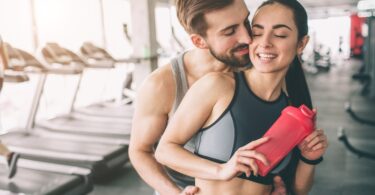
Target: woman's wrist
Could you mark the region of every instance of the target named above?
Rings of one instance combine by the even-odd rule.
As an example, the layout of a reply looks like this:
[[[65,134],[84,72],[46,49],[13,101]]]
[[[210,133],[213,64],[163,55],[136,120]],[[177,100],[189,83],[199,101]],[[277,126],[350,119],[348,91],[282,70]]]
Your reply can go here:
[[[217,164],[215,167],[216,178],[219,180],[225,180],[223,174],[222,175],[223,168],[224,170],[223,164]]]
[[[306,158],[299,152],[298,158],[303,162],[309,165],[316,165],[322,162],[323,161],[323,157],[322,156],[316,159],[310,159]]]

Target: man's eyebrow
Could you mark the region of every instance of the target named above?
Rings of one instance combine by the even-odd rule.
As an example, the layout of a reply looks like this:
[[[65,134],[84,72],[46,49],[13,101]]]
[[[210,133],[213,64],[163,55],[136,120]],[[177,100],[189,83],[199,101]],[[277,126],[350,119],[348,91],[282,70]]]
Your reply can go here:
[[[220,30],[220,32],[225,32],[225,31],[236,27],[240,25],[239,24],[235,24],[230,26],[223,28],[225,29]],[[249,20],[248,17],[249,19],[250,13],[249,11],[248,13],[245,20],[243,21],[245,21]]]
[[[236,27],[240,25],[239,24],[236,24],[229,26],[221,30],[220,31],[220,32],[224,32],[228,30]]]
[[[284,24],[279,24],[272,26],[272,29],[286,28],[292,31],[292,29],[288,26]],[[251,27],[254,28],[264,29],[264,26],[263,26],[259,24],[255,24]]]

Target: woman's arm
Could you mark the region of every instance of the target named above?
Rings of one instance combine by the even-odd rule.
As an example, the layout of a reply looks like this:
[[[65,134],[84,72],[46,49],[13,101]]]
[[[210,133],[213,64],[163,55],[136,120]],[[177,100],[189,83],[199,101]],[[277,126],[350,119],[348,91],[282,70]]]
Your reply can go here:
[[[210,117],[221,100],[229,103],[230,100],[224,98],[232,98],[234,91],[234,82],[232,77],[216,73],[204,77],[193,85],[184,98],[168,126],[159,143],[156,153],[156,157],[159,162],[166,165],[175,170],[182,173],[193,177],[211,180],[228,180],[234,177],[241,172],[245,172],[249,175],[251,170],[257,171],[256,164],[252,158],[258,158],[265,163],[265,157],[251,150],[256,146],[266,141],[266,139],[258,140],[240,149],[235,154],[228,163],[221,164],[204,159],[197,156],[183,148],[184,144],[194,136],[200,128],[204,126],[207,120],[212,120]]]
[[[323,130],[319,129],[311,134],[307,137],[305,139],[299,146],[301,152],[300,154],[301,158],[306,160],[299,160],[296,171],[296,176],[293,188],[294,188],[294,192],[298,195],[307,195],[312,188],[315,170],[315,165],[323,155],[328,147],[328,143],[327,138]]]
[[[222,74],[209,74],[196,82],[188,91],[171,120],[157,147],[155,154],[158,161],[163,164],[184,174],[196,177],[208,179],[218,179],[219,164],[196,156],[183,147],[199,130],[205,123],[210,116],[213,109],[217,102],[221,97],[220,92],[224,90],[220,85],[227,83],[218,78],[226,76],[219,76]]]

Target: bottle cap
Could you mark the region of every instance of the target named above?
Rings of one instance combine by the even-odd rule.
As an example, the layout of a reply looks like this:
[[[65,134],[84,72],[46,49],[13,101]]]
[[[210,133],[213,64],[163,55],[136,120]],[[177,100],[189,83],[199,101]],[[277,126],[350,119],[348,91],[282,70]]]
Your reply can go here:
[[[301,105],[299,108],[303,115],[304,115],[310,118],[311,119],[313,119],[315,116],[315,112],[314,112],[311,110],[305,105]]]

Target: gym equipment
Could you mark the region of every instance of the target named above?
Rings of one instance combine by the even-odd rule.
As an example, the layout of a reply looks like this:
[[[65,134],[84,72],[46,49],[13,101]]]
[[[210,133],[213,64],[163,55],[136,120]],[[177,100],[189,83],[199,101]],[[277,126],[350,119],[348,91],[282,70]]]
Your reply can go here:
[[[366,35],[364,43],[365,47],[364,54],[364,64],[359,71],[359,73],[353,75],[352,78],[362,81],[363,87],[360,94],[363,96],[368,96],[370,99],[375,97],[375,84],[373,80],[375,77],[375,66],[374,68],[375,60],[375,55],[374,57],[375,51],[374,39],[375,29],[375,17],[372,16],[366,19],[366,23],[368,27],[368,33],[365,32]],[[367,152],[362,149],[358,149],[352,145],[347,137],[343,128],[339,126],[338,133],[338,138],[344,145],[349,151],[355,154],[359,157],[369,158],[367,159],[375,160],[375,154]],[[345,106],[346,110],[353,119],[363,124],[374,126],[375,125],[375,121],[361,117],[353,111],[353,110],[351,105],[349,101]]]
[[[367,158],[373,160],[375,160],[375,154],[370,153],[356,148],[350,143],[347,137],[343,128],[341,127],[339,127],[338,132],[338,138],[342,143],[343,141],[344,146],[351,152],[358,156],[359,158],[364,157],[362,158]]]
[[[131,126],[132,108],[125,111],[129,114],[127,117],[117,121],[106,119],[100,121],[100,117],[93,117],[78,115],[73,113],[56,117],[48,120],[41,120],[36,122],[36,127],[41,128],[48,129],[55,132],[75,134],[81,135],[82,141],[94,141],[91,139],[95,138],[97,143],[117,144],[128,145],[130,137]],[[64,64],[73,64],[78,63],[82,65],[82,72],[85,65],[88,66],[79,56],[55,43],[48,43],[42,50],[44,56],[46,60],[50,65],[57,64],[64,66]],[[80,76],[71,106],[71,112],[73,109],[75,100],[77,96],[82,78],[82,73]],[[100,66],[106,68],[114,66],[110,63],[101,63]],[[95,67],[99,67],[99,64],[95,64]]]
[[[133,116],[134,108],[130,103],[134,100],[135,92],[131,89],[132,77],[132,72],[128,72],[126,75],[123,89],[121,97],[125,96],[127,98],[123,98],[120,100],[118,100],[110,105],[110,103],[103,103],[93,104],[86,107],[80,108],[74,108],[73,113],[79,113],[87,115],[105,117],[109,117],[112,119],[116,118],[122,121],[127,118],[131,118]],[[102,48],[98,47],[93,44],[89,42],[84,42],[80,49],[82,56],[88,64],[96,64],[109,63],[115,65],[121,62],[122,63],[127,62],[123,60],[117,60],[110,55],[107,51]]]
[[[42,94],[47,74],[56,74],[63,75],[80,74],[83,67],[77,64],[65,64],[61,66],[49,66],[41,63],[30,54],[22,50],[11,47],[9,44],[3,44],[1,51],[3,57],[8,57],[5,61],[11,63],[4,65],[9,69],[31,73],[36,73],[40,75],[38,85],[35,93],[26,128],[15,129],[8,133],[0,136],[0,139],[13,151],[21,154],[22,158],[33,160],[82,167],[91,169],[94,180],[104,179],[103,178],[120,168],[128,161],[127,146],[112,144],[103,144],[69,140],[72,135],[60,133],[55,133],[47,129],[35,128],[34,122],[38,107]],[[19,63],[13,63],[17,60],[8,60],[12,56],[18,56],[23,57],[17,59]],[[61,61],[66,61],[67,58],[60,58]],[[96,136],[91,139],[98,139]]]
[[[364,63],[360,69],[359,72],[353,75],[352,78],[360,81],[363,85],[363,87],[361,93],[364,96],[369,96],[370,98],[374,98],[375,96],[375,84],[374,80],[375,76],[375,66],[374,68],[375,60],[375,55],[374,57],[375,52],[374,45],[375,23],[375,17],[371,16],[371,17],[366,18],[366,23],[368,27],[368,32],[364,33],[368,35],[364,37],[364,48],[365,48],[363,53],[364,55],[363,60],[364,58]]]
[[[355,120],[363,124],[365,124],[375,126],[375,121],[368,119],[363,118],[359,116],[352,110],[350,102],[347,102],[345,105],[345,109],[347,113],[349,113],[350,116]]]
[[[10,180],[7,177],[7,173],[3,171],[0,171],[0,194],[41,194],[52,195],[56,194],[67,195],[73,195],[86,194],[91,191],[92,191],[93,187],[90,174],[90,170],[77,167],[40,162],[24,159],[20,159],[17,166],[18,166],[17,175]],[[6,170],[5,164],[0,164],[0,170]]]
[[[88,169],[63,165],[58,165],[54,164],[23,159],[19,159],[17,165],[17,174],[10,180],[8,177],[8,170],[6,167],[7,163],[5,159],[0,162],[0,187],[0,193],[5,194],[60,194],[64,195],[85,194],[91,191],[93,187],[91,180],[91,171]],[[0,52],[0,90],[3,83],[3,76],[5,77],[5,81],[16,82],[25,82],[29,80],[25,73],[8,70],[4,73],[4,69],[9,63],[4,52]],[[0,48],[4,47],[2,40],[0,36]]]

